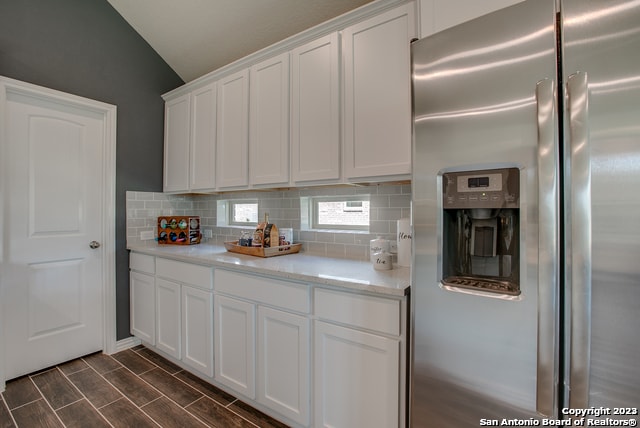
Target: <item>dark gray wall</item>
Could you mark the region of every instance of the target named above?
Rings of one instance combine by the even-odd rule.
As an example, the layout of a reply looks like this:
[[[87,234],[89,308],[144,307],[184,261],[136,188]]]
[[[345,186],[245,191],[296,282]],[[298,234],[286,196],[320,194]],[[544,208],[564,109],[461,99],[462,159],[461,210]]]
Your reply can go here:
[[[125,194],[127,190],[150,191],[162,191],[163,128],[164,104],[160,95],[185,83],[105,0],[0,0],[0,75],[116,105],[117,109],[116,224],[117,338],[122,339],[129,336],[129,300],[128,255],[126,249],[126,221]]]

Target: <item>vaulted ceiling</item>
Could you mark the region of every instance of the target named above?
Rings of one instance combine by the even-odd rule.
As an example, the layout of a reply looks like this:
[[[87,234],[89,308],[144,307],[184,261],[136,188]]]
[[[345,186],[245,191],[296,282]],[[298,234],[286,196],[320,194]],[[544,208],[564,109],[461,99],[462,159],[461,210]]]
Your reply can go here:
[[[145,0],[107,0],[120,14],[174,70],[183,80],[187,82],[295,34],[368,3],[373,0]]]

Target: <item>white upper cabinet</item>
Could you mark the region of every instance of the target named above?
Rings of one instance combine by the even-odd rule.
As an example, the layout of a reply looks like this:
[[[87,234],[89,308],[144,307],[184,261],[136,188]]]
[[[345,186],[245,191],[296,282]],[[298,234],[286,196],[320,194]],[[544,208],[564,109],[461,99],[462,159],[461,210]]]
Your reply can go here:
[[[165,106],[164,162],[163,177],[163,186],[164,192],[183,192],[189,190],[189,168],[190,124],[190,94],[186,94],[179,97],[166,101]]]
[[[222,78],[218,82],[217,129],[216,162],[216,180],[218,189],[246,188],[248,184],[248,144],[249,70],[244,69],[238,72]]]
[[[414,3],[408,3],[345,29],[343,33],[344,61],[344,143],[345,173],[347,180],[369,179],[380,180],[394,176],[404,176],[408,178],[411,171],[411,96],[410,41],[416,37]]]
[[[250,70],[250,112],[249,147],[250,181],[251,185],[259,185],[288,184],[289,180],[289,54],[285,53],[252,66]]]
[[[291,126],[292,182],[297,183],[312,181],[331,180],[335,181],[340,179],[340,109],[339,105],[340,51],[338,32],[326,36],[296,48],[291,51]]]
[[[479,1],[457,0],[420,0],[420,8],[421,38],[472,19],[505,7],[521,2],[522,0],[487,0]]]
[[[191,135],[190,158],[190,191],[198,191],[214,190],[215,186],[216,129],[216,83],[214,82],[195,90],[191,94]]]
[[[380,0],[275,44],[264,51],[245,57],[165,95],[165,133],[164,192],[206,192],[323,184],[373,182],[410,179],[411,169],[411,93],[410,40],[417,37],[416,3],[396,0]],[[421,0],[421,17],[424,22],[435,13],[444,14],[453,9],[442,0]],[[512,2],[517,0],[491,0],[487,3]]]
[[[166,101],[165,106],[164,176],[164,192],[172,192],[206,191],[215,189],[215,155],[216,133],[216,86],[214,82],[205,86],[197,88],[188,93]]]

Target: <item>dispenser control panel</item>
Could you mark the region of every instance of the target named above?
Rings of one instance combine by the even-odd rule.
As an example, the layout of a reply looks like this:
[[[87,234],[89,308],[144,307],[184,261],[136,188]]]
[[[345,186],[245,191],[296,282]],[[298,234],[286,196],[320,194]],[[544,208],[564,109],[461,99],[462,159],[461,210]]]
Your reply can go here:
[[[498,173],[489,173],[491,174],[477,175],[463,175],[457,176],[457,192],[500,192],[502,189],[502,175]]]
[[[518,208],[519,202],[519,171],[516,167],[492,170],[453,172],[443,174],[443,196],[444,208],[460,209],[469,208]]]

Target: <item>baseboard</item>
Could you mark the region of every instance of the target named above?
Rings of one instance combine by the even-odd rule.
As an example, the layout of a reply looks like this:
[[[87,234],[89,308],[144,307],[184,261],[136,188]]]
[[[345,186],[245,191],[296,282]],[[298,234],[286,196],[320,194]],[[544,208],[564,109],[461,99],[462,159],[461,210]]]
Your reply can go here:
[[[120,340],[116,342],[116,347],[115,352],[119,352],[139,345],[141,344],[141,340],[135,337],[132,336],[127,338]]]

